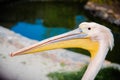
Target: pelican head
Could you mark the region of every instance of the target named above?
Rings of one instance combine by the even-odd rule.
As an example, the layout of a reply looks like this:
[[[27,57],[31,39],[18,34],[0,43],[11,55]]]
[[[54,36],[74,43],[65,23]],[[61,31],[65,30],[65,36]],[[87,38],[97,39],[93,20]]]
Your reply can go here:
[[[102,25],[98,24],[94,22],[89,22],[91,23],[85,22],[84,22],[80,24],[79,27],[80,28],[81,28],[84,33],[86,33],[89,38],[94,41],[98,41],[100,43],[102,41],[106,43],[106,47],[109,48],[110,48],[111,51],[114,45],[114,41],[113,36],[110,29]]]
[[[93,80],[97,74],[100,69],[109,49],[111,49],[111,51],[114,45],[114,41],[113,36],[111,32],[111,30],[104,26],[94,22],[84,22],[80,24],[78,28],[69,32],[56,36],[46,39],[38,43],[33,45],[26,48],[21,49],[15,52],[11,53],[11,56],[21,55],[26,54],[38,52],[54,49],[63,48],[81,48],[85,49],[89,51],[91,55],[91,60],[85,73],[82,79],[83,80]]]

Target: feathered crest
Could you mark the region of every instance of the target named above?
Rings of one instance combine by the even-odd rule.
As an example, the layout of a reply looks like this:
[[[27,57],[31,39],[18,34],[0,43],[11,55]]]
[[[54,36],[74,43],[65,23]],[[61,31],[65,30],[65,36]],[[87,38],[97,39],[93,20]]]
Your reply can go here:
[[[114,38],[112,33],[110,29],[102,25],[98,24],[94,22],[91,23],[93,23],[101,29],[98,29],[102,32],[100,33],[103,34],[105,41],[108,45],[108,46],[110,49],[111,51],[114,45]]]

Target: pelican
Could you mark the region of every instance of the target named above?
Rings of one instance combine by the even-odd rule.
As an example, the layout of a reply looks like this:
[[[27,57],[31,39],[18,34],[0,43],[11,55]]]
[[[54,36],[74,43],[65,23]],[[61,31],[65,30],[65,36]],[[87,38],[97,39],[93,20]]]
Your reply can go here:
[[[111,30],[104,26],[94,22],[82,22],[79,26],[78,28],[66,33],[53,37],[46,39],[38,43],[33,45],[19,50],[10,54],[12,57],[15,56],[20,55],[33,53],[38,52],[54,49],[63,48],[81,48],[89,51],[91,55],[90,63],[89,64],[86,71],[85,72],[85,73],[82,78],[82,80],[94,80],[94,79],[102,66],[106,56],[110,48],[111,51],[114,45],[114,40],[113,36],[111,32]]]

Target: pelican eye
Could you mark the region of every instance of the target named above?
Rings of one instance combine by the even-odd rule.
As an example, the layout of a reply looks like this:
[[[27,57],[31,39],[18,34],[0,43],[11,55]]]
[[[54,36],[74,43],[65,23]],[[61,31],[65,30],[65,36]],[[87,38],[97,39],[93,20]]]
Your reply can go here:
[[[88,30],[91,30],[90,26],[89,28],[88,26]]]

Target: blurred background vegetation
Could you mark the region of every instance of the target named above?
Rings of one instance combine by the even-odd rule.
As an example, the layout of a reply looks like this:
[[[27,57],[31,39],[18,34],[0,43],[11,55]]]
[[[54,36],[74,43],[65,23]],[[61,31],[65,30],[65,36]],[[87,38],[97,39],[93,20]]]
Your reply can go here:
[[[115,41],[115,46],[112,52],[109,52],[106,59],[112,62],[120,64],[120,57],[119,59],[120,53],[119,55],[120,51],[120,26],[118,26],[114,24],[112,24],[107,21],[97,17],[94,17],[94,16],[90,14],[90,12],[84,9],[84,5],[85,6],[87,2],[93,2],[93,3],[107,7],[109,7],[115,11],[116,13],[120,14],[120,9],[119,11],[120,5],[120,0],[77,0],[0,0],[0,25],[12,30],[25,36],[25,35],[18,31],[15,31],[14,28],[19,26],[21,28],[18,28],[19,30],[24,31],[26,27],[31,25],[34,28],[39,26],[40,27],[38,32],[37,34],[41,33],[43,34],[44,33],[44,35],[41,35],[42,38],[40,39],[43,39],[69,31],[77,27],[79,24],[80,23],[84,21],[93,21],[99,23],[108,27],[111,29],[114,35]],[[49,74],[48,76],[56,80],[76,80],[80,79],[84,72],[86,68],[86,66],[83,70],[83,71],[74,72],[62,73],[57,73],[59,72]],[[119,79],[120,71],[119,71],[116,69],[110,68],[106,68],[108,69],[102,69],[102,70],[96,78],[95,80],[117,80]],[[89,52],[81,49],[77,49],[76,48],[72,49],[68,49],[77,52],[83,53],[87,55],[89,55]],[[22,29],[20,25],[20,24],[22,24]],[[28,38],[32,38],[30,37],[28,36]],[[35,32],[37,32],[36,29]],[[34,33],[31,31],[30,31],[30,32]],[[45,31],[47,32],[43,32],[44,31]],[[26,33],[28,32],[23,32]],[[33,34],[28,34],[31,35]],[[111,76],[110,78],[108,77]],[[23,25],[24,23],[24,27]],[[102,73],[102,77],[101,75]]]
[[[86,70],[87,66],[83,67],[82,69],[78,71],[64,72],[55,72],[48,74],[48,76],[50,79],[51,80],[80,80],[81,79],[83,75]],[[119,69],[115,69],[111,67],[107,67],[109,68],[104,68],[100,70],[100,71],[96,77],[95,80],[119,80],[120,76],[119,78],[120,72],[120,71],[117,70]]]

